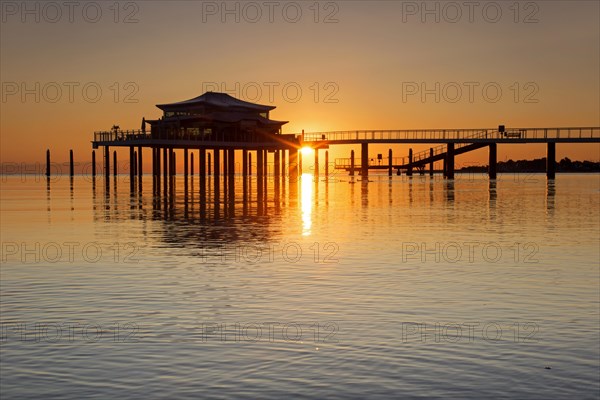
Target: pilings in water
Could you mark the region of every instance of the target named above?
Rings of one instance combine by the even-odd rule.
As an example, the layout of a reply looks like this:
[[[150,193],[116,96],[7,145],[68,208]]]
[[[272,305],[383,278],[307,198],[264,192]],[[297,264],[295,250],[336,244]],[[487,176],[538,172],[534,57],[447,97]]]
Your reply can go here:
[[[104,149],[104,163],[105,161],[104,169],[106,182],[107,188],[109,184],[110,170],[110,151],[109,146],[105,146]]]
[[[113,176],[114,176],[116,180],[116,178],[118,174],[117,158],[117,154],[116,150],[114,151],[113,152]]]
[[[556,142],[548,142],[547,145],[546,171],[547,179],[554,180],[556,172],[556,161],[555,163],[556,155]]]
[[[50,168],[50,151],[51,150],[47,149],[46,154],[46,177],[49,178],[50,178],[50,173],[51,175]]]
[[[92,178],[95,179],[96,175],[96,157],[95,150],[92,150]]]
[[[329,154],[327,149],[325,152],[325,179],[328,180],[329,178]]]
[[[74,176],[74,162],[73,151],[71,148],[69,155],[70,153],[70,177],[73,178]]]
[[[368,180],[369,163],[368,148],[368,144],[367,142],[363,142],[362,144],[361,142],[361,175],[363,180]]]
[[[130,192],[134,192],[135,178],[135,156],[134,147],[130,145],[129,150],[129,158],[130,164],[129,162],[130,182]]]
[[[497,143],[493,143],[489,145],[489,158],[488,169],[489,179],[496,179],[497,177]]]
[[[351,150],[350,163],[350,171],[349,175],[352,176],[356,175],[355,174],[355,155],[354,150]]]
[[[434,171],[434,163],[432,160],[429,164],[429,176],[432,177],[433,177]],[[429,154],[431,158],[433,157],[434,153],[434,152],[433,148],[430,148]]]
[[[320,149],[316,148],[314,150],[314,174],[315,182],[318,182],[319,172],[319,150]]]
[[[413,175],[413,165],[412,167],[413,159],[413,151],[411,147],[409,150],[408,162],[409,164],[406,174],[406,175],[410,177]]]
[[[447,144],[446,163],[446,169],[445,167],[446,174],[446,178],[450,179],[454,179],[454,150],[455,144],[451,142]]]
[[[391,147],[388,151],[388,176],[391,177],[392,177],[393,173],[393,159],[392,155],[393,155]]]

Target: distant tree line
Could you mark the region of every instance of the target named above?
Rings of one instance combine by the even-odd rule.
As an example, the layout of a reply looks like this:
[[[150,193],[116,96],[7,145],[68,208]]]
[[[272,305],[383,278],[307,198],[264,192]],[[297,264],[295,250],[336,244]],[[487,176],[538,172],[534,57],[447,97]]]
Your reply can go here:
[[[539,172],[541,173],[546,171],[546,157],[538,159],[530,160],[517,160],[519,161],[510,160],[503,162],[498,162],[497,167],[498,173]],[[590,173],[595,172],[600,172],[600,162],[584,161],[573,161],[566,157],[556,163],[556,172]],[[488,166],[468,166],[459,169],[459,171],[466,172],[487,172]]]

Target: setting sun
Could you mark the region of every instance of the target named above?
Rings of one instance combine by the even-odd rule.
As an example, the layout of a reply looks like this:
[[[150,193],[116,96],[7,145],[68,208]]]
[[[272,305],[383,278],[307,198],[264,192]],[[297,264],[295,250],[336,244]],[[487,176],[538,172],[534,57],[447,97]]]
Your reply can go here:
[[[314,153],[314,149],[308,146],[304,146],[306,147],[302,147],[300,151],[301,151],[302,155],[305,156],[312,155]]]

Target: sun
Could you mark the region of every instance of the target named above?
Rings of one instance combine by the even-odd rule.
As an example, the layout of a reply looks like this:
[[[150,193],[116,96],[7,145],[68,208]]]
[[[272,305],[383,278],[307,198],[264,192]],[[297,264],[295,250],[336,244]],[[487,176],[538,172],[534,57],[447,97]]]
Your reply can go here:
[[[314,149],[308,146],[304,146],[306,147],[302,147],[300,150],[302,154],[302,155],[307,156],[314,153]]]

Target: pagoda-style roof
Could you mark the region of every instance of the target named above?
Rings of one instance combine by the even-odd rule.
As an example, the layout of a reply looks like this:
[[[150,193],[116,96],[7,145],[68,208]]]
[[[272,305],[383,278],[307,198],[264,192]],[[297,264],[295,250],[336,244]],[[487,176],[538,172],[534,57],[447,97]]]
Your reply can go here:
[[[276,108],[275,106],[270,106],[252,103],[237,99],[225,93],[213,92],[207,92],[202,95],[188,100],[172,103],[155,105],[160,109],[164,111],[176,109],[181,109],[182,107],[211,106],[224,109],[237,110],[244,110],[262,113],[270,111]]]

